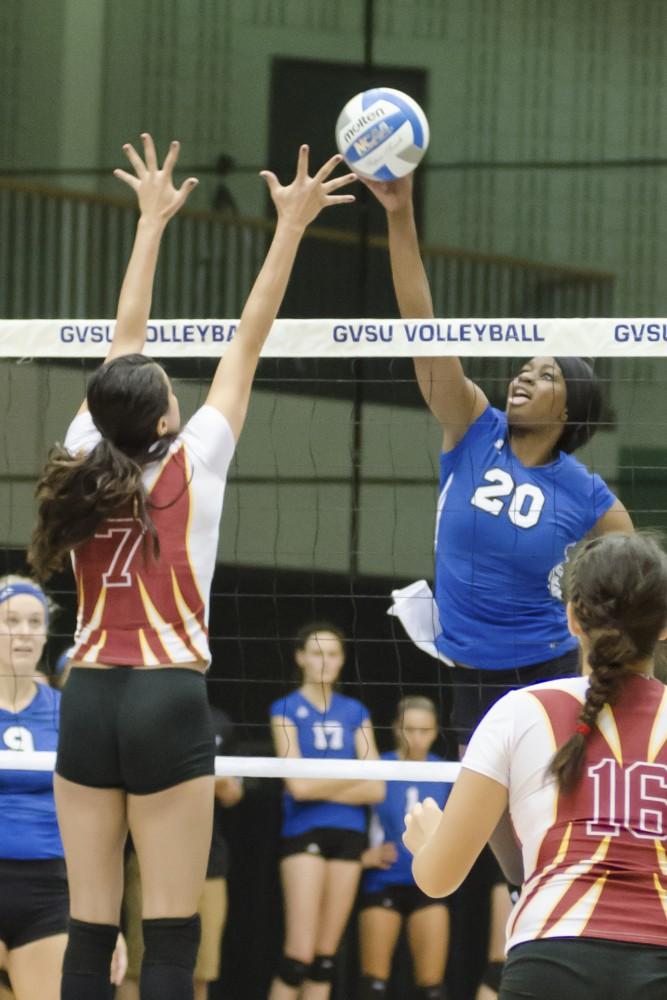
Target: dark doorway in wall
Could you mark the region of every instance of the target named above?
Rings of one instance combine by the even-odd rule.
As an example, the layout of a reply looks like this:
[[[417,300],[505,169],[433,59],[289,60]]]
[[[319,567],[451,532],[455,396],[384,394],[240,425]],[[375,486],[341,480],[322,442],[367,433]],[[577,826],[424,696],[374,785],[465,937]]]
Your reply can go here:
[[[385,66],[368,69],[361,64],[275,58],[272,69],[269,147],[269,164],[284,183],[293,175],[298,146],[305,141],[311,146],[311,165],[318,166],[336,151],[334,128],[337,118],[345,103],[358,92],[377,86],[388,86],[407,92],[424,107],[427,113],[427,75],[423,69]],[[396,315],[396,308],[386,262],[386,251],[368,246],[368,236],[386,233],[384,211],[362,185],[358,184],[354,187],[357,203],[327,210],[316,224],[358,235],[354,243],[305,243],[299,256],[282,310],[284,316],[358,317]],[[418,220],[420,216],[422,172],[418,169],[415,174],[415,198]]]

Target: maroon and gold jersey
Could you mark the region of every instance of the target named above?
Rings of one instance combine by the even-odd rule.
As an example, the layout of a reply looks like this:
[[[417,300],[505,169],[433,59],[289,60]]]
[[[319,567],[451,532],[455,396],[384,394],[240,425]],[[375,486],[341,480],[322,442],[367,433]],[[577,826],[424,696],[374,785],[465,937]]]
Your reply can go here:
[[[145,539],[139,521],[123,511],[99,525],[93,537],[76,549],[72,556],[78,595],[77,629],[71,659],[81,663],[138,666],[210,661],[208,642],[209,593],[214,569],[226,478],[235,444],[231,428],[221,412],[210,406],[202,406],[177,436],[164,459],[146,466],[143,479],[150,501],[150,513],[159,535],[160,557],[153,557],[152,538]],[[101,438],[88,411],[75,417],[64,443],[70,452],[91,451]]]
[[[507,949],[527,940],[583,936],[667,947],[667,689],[655,679],[637,675],[628,679],[617,705],[604,707],[588,740],[581,780],[571,793],[560,793],[552,777],[544,773],[556,749],[573,735],[589,680],[578,678],[548,682],[513,692],[496,703],[478,726],[463,760],[463,766],[498,781],[508,788],[510,815],[523,852],[525,883],[509,921]]]

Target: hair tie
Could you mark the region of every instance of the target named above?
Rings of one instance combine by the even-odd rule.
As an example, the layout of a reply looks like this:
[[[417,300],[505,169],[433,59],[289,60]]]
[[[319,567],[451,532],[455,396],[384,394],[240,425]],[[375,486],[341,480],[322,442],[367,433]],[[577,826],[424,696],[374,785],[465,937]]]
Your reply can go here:
[[[585,737],[589,736],[592,731],[591,726],[585,723],[578,723],[575,728],[575,732],[581,734]]]

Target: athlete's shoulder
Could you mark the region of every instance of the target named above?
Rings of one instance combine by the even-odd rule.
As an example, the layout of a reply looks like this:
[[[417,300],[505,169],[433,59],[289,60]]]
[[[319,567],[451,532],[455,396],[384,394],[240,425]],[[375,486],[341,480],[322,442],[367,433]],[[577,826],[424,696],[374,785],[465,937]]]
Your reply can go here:
[[[451,450],[441,452],[441,458],[444,462],[466,452],[477,446],[487,446],[491,443],[497,443],[500,448],[507,438],[507,418],[503,412],[489,405],[468,427],[464,435]]]
[[[539,682],[510,693],[513,695],[536,695],[542,692],[555,691],[561,691],[583,699],[589,684],[588,678],[583,676],[575,676],[555,679]]]
[[[600,475],[591,471],[588,467],[572,454],[561,453],[559,460],[559,485],[566,486],[573,490],[581,490],[590,495],[593,490],[602,488],[608,490],[606,484]]]
[[[297,689],[277,699],[271,703],[270,710],[271,717],[277,717],[292,714],[301,704],[303,700]]]
[[[198,460],[214,473],[224,479],[235,450],[236,442],[229,423],[224,415],[216,408],[205,403],[193,415],[180,432],[176,440],[184,445],[189,456]]]

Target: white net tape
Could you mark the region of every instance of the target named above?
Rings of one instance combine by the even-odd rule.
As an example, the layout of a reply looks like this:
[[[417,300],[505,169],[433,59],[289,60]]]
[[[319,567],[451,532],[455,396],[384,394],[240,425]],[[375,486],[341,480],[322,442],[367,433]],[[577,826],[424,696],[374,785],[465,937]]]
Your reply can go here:
[[[319,779],[454,782],[461,766],[454,762],[416,762],[375,760],[251,757],[229,757],[216,757],[215,773],[217,777],[305,778]],[[0,751],[0,768],[27,771],[48,771],[54,769],[56,756],[54,752],[38,751]]]
[[[657,318],[515,319],[509,318],[425,319],[348,319],[276,320],[263,351],[263,357],[316,357],[321,358],[442,356],[483,357],[524,357],[529,355],[605,357],[665,357],[667,350],[667,320]],[[30,320],[0,320],[0,358],[53,358],[77,360],[82,357],[105,357],[111,342],[115,321],[84,319],[38,319]],[[165,358],[219,357],[233,337],[240,321],[229,319],[154,319],[148,328],[146,353]]]

